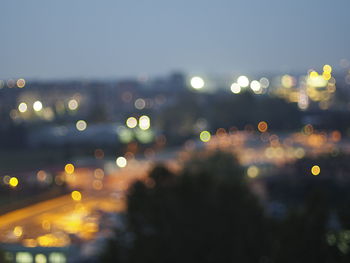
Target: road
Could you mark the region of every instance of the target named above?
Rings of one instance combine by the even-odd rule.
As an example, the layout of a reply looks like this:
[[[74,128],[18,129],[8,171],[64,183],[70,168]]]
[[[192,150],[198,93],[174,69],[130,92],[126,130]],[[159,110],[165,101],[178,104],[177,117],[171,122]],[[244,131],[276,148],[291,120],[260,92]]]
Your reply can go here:
[[[150,166],[150,162],[129,161],[128,166],[122,169],[116,168],[106,175],[103,169],[87,168],[77,168],[73,174],[65,174],[67,183],[72,192],[78,189],[82,199],[74,200],[71,194],[49,200],[20,209],[16,210],[0,216],[0,241],[3,243],[18,243],[29,247],[40,246],[66,246],[72,243],[78,243],[93,239],[99,230],[98,225],[101,214],[101,212],[115,212],[122,211],[125,205],[122,194],[127,188],[130,183],[145,176]]]
[[[125,207],[123,200],[123,194],[133,180],[145,178],[153,163],[159,161],[167,161],[169,165],[178,169],[189,157],[191,152],[199,149],[210,151],[219,149],[235,153],[241,164],[245,166],[266,164],[279,165],[301,158],[306,154],[317,155],[331,152],[338,148],[345,151],[350,152],[349,142],[341,142],[326,134],[312,134],[307,135],[299,133],[285,135],[267,134],[255,134],[244,132],[237,132],[233,134],[220,133],[212,137],[208,143],[188,142],[183,148],[156,155],[150,159],[130,159],[125,168],[118,168],[113,160],[106,161],[103,169],[90,167],[76,168],[73,174],[68,174],[62,171],[61,175],[65,180],[72,191],[78,190],[82,197],[74,200],[70,194],[23,208],[0,216],[0,242],[9,243],[18,243],[29,247],[40,246],[66,246],[72,243],[77,243],[93,239],[99,231],[99,222],[102,212],[115,212],[122,211]]]

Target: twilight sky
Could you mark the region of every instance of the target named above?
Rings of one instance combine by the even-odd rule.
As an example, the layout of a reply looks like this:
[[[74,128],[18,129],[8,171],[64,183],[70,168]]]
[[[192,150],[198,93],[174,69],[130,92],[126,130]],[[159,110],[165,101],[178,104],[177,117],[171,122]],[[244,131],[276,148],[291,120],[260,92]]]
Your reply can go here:
[[[81,78],[109,78],[131,76],[142,74],[156,75],[179,69],[191,73],[228,73],[232,72],[251,73],[302,71],[312,68],[319,69],[327,62],[336,68],[342,58],[350,59],[350,0],[344,0],[178,0],[29,0],[3,0],[1,4],[0,27],[0,78],[18,77],[48,79]]]

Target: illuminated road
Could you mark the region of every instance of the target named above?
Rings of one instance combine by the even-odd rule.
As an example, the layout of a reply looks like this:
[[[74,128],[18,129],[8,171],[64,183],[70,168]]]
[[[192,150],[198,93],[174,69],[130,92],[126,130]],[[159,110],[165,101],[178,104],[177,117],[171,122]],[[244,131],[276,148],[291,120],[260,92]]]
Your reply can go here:
[[[81,200],[74,200],[70,194],[13,211],[4,215],[0,216],[0,241],[4,243],[20,243],[28,247],[41,246],[66,246],[72,243],[79,243],[94,238],[99,229],[100,212],[115,212],[124,210],[124,203],[121,194],[133,180],[142,178],[147,172],[149,168],[149,162],[143,162],[131,161],[128,166],[122,169],[118,169],[114,168],[109,175],[105,175],[102,169],[79,168],[71,175],[66,174],[66,181],[72,190],[79,189],[82,196]]]
[[[126,167],[119,168],[114,161],[105,161],[104,168],[76,168],[72,174],[63,171],[60,175],[67,183],[71,190],[78,190],[82,195],[81,200],[74,200],[70,194],[61,197],[46,201],[0,216],[0,241],[6,243],[18,243],[29,247],[40,246],[66,246],[73,243],[79,243],[93,239],[100,230],[99,225],[102,212],[115,212],[124,210],[123,194],[134,180],[144,178],[155,161],[165,161],[175,169],[179,169],[182,163],[188,159],[193,151],[204,148],[207,152],[219,149],[234,153],[238,158],[241,164],[245,166],[269,163],[276,166],[302,158],[307,154],[316,155],[327,153],[340,149],[349,152],[350,148],[348,142],[339,143],[339,138],[333,134],[306,134],[298,133],[278,136],[274,134],[255,134],[247,132],[238,132],[231,134],[222,132],[212,137],[208,143],[187,142],[183,148],[153,156],[154,158],[143,160],[129,159]]]
[[[80,202],[75,201],[68,195],[47,201],[8,213],[0,217],[0,232],[1,241],[6,243],[21,242],[25,245],[30,246],[40,245],[43,246],[62,246],[70,244],[69,234],[76,235],[77,239],[89,239],[98,231],[97,224],[98,216],[92,212],[98,209],[105,211],[117,211],[123,209],[123,204],[107,196],[84,196],[83,192],[83,198]],[[51,236],[46,234],[52,234]]]

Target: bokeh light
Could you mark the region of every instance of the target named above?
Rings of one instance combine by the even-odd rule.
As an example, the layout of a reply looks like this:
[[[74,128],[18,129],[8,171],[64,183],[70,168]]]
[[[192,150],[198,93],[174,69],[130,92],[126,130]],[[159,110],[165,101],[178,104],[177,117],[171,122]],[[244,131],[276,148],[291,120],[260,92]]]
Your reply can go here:
[[[231,86],[231,92],[235,94],[239,94],[241,91],[241,86],[237,83],[233,83]]]
[[[76,122],[76,129],[79,131],[83,131],[87,128],[87,124],[86,121],[82,120],[80,120]]]
[[[144,144],[151,143],[154,138],[154,132],[153,134],[152,130],[148,129],[149,130],[136,130],[135,135],[138,141]]]
[[[38,112],[42,110],[43,106],[41,101],[36,101],[33,103],[33,107],[34,111]]]
[[[45,255],[43,254],[39,254],[35,255],[35,262],[38,263],[47,263],[47,259]]]
[[[203,142],[209,142],[211,138],[211,135],[209,131],[202,131],[200,134],[200,140]]]
[[[134,104],[134,105],[136,109],[141,110],[145,108],[146,104],[145,100],[141,98],[137,98]]]
[[[123,143],[127,143],[131,142],[134,138],[134,133],[129,129],[124,126],[119,126],[117,129],[118,136],[120,141]]]
[[[282,83],[283,87],[288,88],[290,88],[294,86],[295,85],[295,81],[293,77],[289,75],[283,75],[281,79],[281,85]]]
[[[14,235],[17,237],[18,237],[22,236],[23,232],[23,228],[20,226],[16,226],[13,231]]]
[[[243,76],[239,76],[237,80],[237,82],[241,87],[245,88],[249,86],[249,80],[247,76],[241,75]]]
[[[323,66],[323,71],[326,72],[331,73],[332,71],[332,67],[329,65],[327,64]]]
[[[16,188],[19,183],[19,180],[15,177],[11,177],[9,181],[9,185],[14,188],[15,186]]]
[[[94,180],[92,184],[92,187],[96,190],[101,190],[103,187],[103,183],[99,180]]]
[[[21,102],[18,107],[19,112],[23,113],[27,111],[28,107],[26,103],[25,102]]]
[[[256,178],[259,174],[259,168],[257,166],[253,165],[251,166],[249,166],[247,170],[247,173],[248,177],[252,178]]]
[[[148,116],[144,115],[140,117],[139,120],[139,128],[142,130],[146,130],[150,128],[150,118]]]
[[[319,74],[315,71],[311,71],[309,75],[310,78],[315,78],[319,76]]]
[[[73,174],[75,169],[74,165],[70,163],[69,163],[65,165],[65,169],[64,167],[66,173],[69,174]]]
[[[323,74],[322,75],[325,80],[330,80],[332,76],[329,72],[323,72]]]
[[[321,170],[319,166],[318,165],[314,165],[311,169],[311,171],[312,175],[317,176],[320,174]]]
[[[203,79],[200,77],[196,76],[191,79],[191,84],[192,88],[196,89],[199,90],[197,89],[202,89],[204,87],[205,83]]]
[[[71,110],[75,110],[77,109],[79,105],[77,100],[76,99],[73,99],[69,100],[68,104],[68,108]]]
[[[263,133],[264,132],[266,132],[268,128],[268,124],[264,121],[262,121],[258,123],[258,130]]]
[[[127,163],[127,159],[124,157],[121,156],[116,159],[116,163],[118,167],[122,168],[126,167]]]
[[[136,118],[134,117],[130,117],[126,120],[126,124],[128,128],[134,128],[137,126],[137,122],[138,123]]]
[[[261,87],[264,88],[268,88],[270,84],[269,80],[265,77],[262,77],[259,82],[260,82]]]
[[[81,201],[82,197],[82,194],[78,191],[76,190],[71,193],[71,198],[75,201]]]
[[[260,82],[256,80],[253,80],[250,85],[251,89],[256,93],[260,91],[261,87]]]
[[[19,78],[21,79],[18,79],[16,83],[18,88],[24,88],[26,83],[24,79],[23,78]]]
[[[16,81],[12,79],[9,79],[7,82],[7,87],[10,88],[14,88],[16,85]]]

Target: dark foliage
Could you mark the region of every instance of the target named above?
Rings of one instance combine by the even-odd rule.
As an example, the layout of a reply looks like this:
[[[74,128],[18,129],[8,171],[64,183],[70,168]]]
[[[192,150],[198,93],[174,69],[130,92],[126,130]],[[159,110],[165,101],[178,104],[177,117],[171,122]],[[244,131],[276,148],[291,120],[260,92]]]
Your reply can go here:
[[[208,156],[200,156],[188,162],[178,176],[162,166],[155,167],[145,182],[136,182],[130,190],[127,201],[128,205],[124,229],[119,229],[116,235],[117,239],[111,243],[104,253],[104,262],[227,262],[294,263],[319,262],[323,263],[348,262],[349,258],[350,231],[346,232],[342,222],[333,222],[332,217],[339,218],[332,209],[332,199],[326,189],[313,184],[300,203],[290,208],[288,213],[283,219],[275,219],[268,216],[249,187],[241,168],[232,156],[220,153]]]

